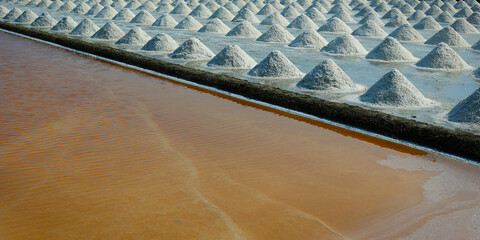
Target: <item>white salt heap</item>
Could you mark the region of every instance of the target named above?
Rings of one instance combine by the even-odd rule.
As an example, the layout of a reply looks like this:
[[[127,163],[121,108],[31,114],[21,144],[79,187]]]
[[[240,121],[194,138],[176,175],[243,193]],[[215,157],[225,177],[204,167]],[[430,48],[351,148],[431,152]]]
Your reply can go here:
[[[255,14],[260,11],[259,10],[256,6],[254,6],[256,5],[250,2],[249,2],[241,9],[239,10],[241,11],[247,9],[251,11],[254,15]]]
[[[147,1],[145,2],[135,10],[140,10],[153,11],[158,7],[153,3],[149,1]]]
[[[258,15],[269,15],[275,12],[277,12],[276,8],[275,8],[270,4],[266,4],[262,9],[261,8],[257,14]]]
[[[424,57],[418,61],[415,65],[418,67],[423,68],[445,70],[460,70],[471,69],[472,67],[465,62],[456,52],[445,43],[441,42],[430,52]]]
[[[265,18],[260,24],[263,25],[272,25],[277,24],[283,26],[287,26],[289,23],[287,19],[279,13],[277,12],[275,12]]]
[[[454,122],[471,123],[480,124],[480,88],[479,88],[469,96],[457,104],[448,114],[448,120]]]
[[[25,5],[29,7],[34,7],[40,3],[42,1],[40,0],[31,0]]]
[[[335,17],[328,21],[323,25],[319,27],[318,31],[321,32],[325,32],[344,33],[351,33],[352,31],[352,29],[348,26],[341,20]]]
[[[179,24],[178,23],[173,17],[172,17],[167,13],[166,13],[162,15],[151,25],[154,26],[155,26],[163,28],[172,28]]]
[[[142,10],[129,22],[132,23],[143,25],[150,25],[155,22],[155,19],[150,12],[143,10]]]
[[[332,7],[328,12],[328,14],[334,14],[338,12],[343,10],[345,11],[349,11],[349,8],[343,4],[334,4],[336,5]]]
[[[451,24],[451,27],[457,32],[461,34],[467,34],[478,33],[478,30],[464,18],[460,18],[455,21],[455,22]]]
[[[434,34],[431,38],[426,41],[425,40],[425,44],[436,45],[442,42],[446,43],[450,46],[455,47],[469,47],[470,45],[463,37],[452,28],[450,27],[446,27]]]
[[[223,7],[219,7],[209,18],[209,19],[218,18],[223,21],[231,21],[234,17],[230,11]]]
[[[393,18],[397,16],[404,16],[404,14],[397,8],[392,8],[391,10],[384,14],[385,15],[381,18],[384,19],[388,19]]]
[[[35,7],[42,8],[46,8],[53,3],[51,2],[53,1],[47,0],[41,0],[41,2]]]
[[[295,39],[294,38],[286,29],[279,25],[275,24],[259,37],[256,41],[271,42],[290,42]]]
[[[209,1],[204,5],[208,8],[210,9],[208,10],[215,11],[219,8],[220,8],[220,5],[215,2],[214,0],[211,0]]]
[[[441,14],[439,15],[434,19],[439,23],[452,23],[456,20],[455,19],[449,12],[445,11]]]
[[[427,15],[423,12],[419,10],[416,11],[406,19],[413,22],[416,22],[421,20],[427,17]]]
[[[179,47],[179,46],[172,37],[164,33],[160,33],[155,36],[142,47],[141,50],[150,51],[172,51]]]
[[[95,32],[99,30],[99,28],[94,22],[87,18],[86,18],[77,25],[70,33],[70,35],[90,36],[94,34]]]
[[[371,104],[398,107],[409,107],[426,106],[432,104],[433,101],[424,97],[422,93],[397,69],[393,69],[386,74],[372,86],[362,95],[360,96],[360,100]]]
[[[253,58],[252,58],[244,51],[237,45],[229,45],[218,53],[212,60],[207,63],[207,66],[211,67],[215,67],[227,69],[251,69],[257,64]]]
[[[329,43],[319,34],[314,30],[307,30],[299,35],[299,36],[292,41],[288,46],[292,47],[311,48],[320,49],[324,47],[324,46]]]
[[[306,74],[302,80],[297,83],[297,87],[311,90],[315,90],[331,92],[347,92],[356,91],[361,88],[351,80],[349,76],[331,59],[328,59],[321,62],[314,68],[310,72]]]
[[[168,13],[172,11],[173,9],[173,7],[169,4],[159,4],[156,10],[154,11],[161,13]]]
[[[44,13],[43,13],[36,19],[32,22],[31,26],[36,27],[52,27],[58,22],[53,18],[46,12]]]
[[[230,28],[226,25],[219,19],[218,18],[214,18],[208,22],[201,28],[197,31],[199,32],[203,32],[216,33],[225,34],[230,31]]]
[[[243,8],[243,9],[239,11],[237,15],[233,18],[231,22],[241,22],[246,20],[252,23],[260,23],[260,21],[255,15],[252,11],[247,8]]]
[[[210,59],[214,57],[214,53],[208,48],[198,39],[194,37],[189,39],[183,43],[172,53],[168,55],[171,58],[177,59],[194,60],[206,60]]]
[[[118,0],[113,2],[109,5],[112,7],[117,8],[123,8],[128,4],[123,0]]]
[[[199,4],[192,12],[191,11],[189,15],[196,18],[207,18],[212,15],[212,12],[203,4]]]
[[[398,41],[409,42],[424,42],[425,40],[422,35],[415,30],[411,25],[407,23],[402,25],[389,34],[388,36],[397,39]]]
[[[76,6],[72,1],[68,1],[64,3],[57,11],[64,12],[69,12],[73,11],[73,10]]]
[[[480,25],[480,13],[478,12],[474,12],[473,14],[469,16],[466,20],[470,23],[474,25]]]
[[[442,29],[441,25],[431,16],[427,16],[427,17],[418,22],[417,24],[413,25],[413,28],[417,29],[426,30],[426,29],[431,30],[437,30]]]
[[[377,14],[373,8],[369,6],[367,6],[362,9],[356,14],[355,13],[355,17],[363,17],[371,13],[373,14]]]
[[[93,5],[87,13],[84,14],[87,16],[94,16],[98,14],[104,7],[101,5],[97,3],[98,4]]]
[[[442,11],[443,10],[444,12],[448,11],[446,12],[455,13],[456,11],[456,10],[450,3],[446,2],[445,1],[444,5],[443,5],[440,7]]]
[[[380,13],[385,13],[391,10],[391,9],[388,5],[387,3],[383,2],[381,3],[373,9],[377,12]]]
[[[383,38],[387,36],[387,33],[379,26],[374,22],[370,20],[368,20],[368,21],[354,31],[353,31],[352,35],[359,36],[369,37],[376,38]]]
[[[415,9],[408,4],[404,4],[400,9],[402,13],[406,15],[410,15],[414,13],[415,11]]]
[[[141,6],[141,3],[135,0],[133,0],[129,2],[125,7],[126,8],[132,9],[136,9]]]
[[[51,28],[52,31],[70,31],[74,29],[77,24],[70,16],[66,16],[68,17],[63,17],[56,25]]]
[[[367,51],[356,38],[351,35],[347,34],[349,35],[345,35],[338,37],[331,41],[324,47],[320,50],[322,52],[334,55],[342,55],[351,56],[367,54],[368,53]]]
[[[135,16],[135,15],[132,11],[127,8],[123,8],[111,19],[113,20],[123,22],[130,22]]]
[[[429,9],[424,13],[427,15],[433,16],[437,16],[443,12],[443,10],[442,10],[437,6],[431,6],[430,9]]]
[[[26,10],[15,19],[14,22],[19,23],[32,23],[37,17],[38,19],[38,15],[36,15],[33,11],[29,10]]]
[[[282,79],[299,78],[304,76],[304,74],[285,56],[278,50],[273,50],[270,54],[247,73],[249,76],[261,78],[273,78]]]
[[[97,18],[107,19],[111,19],[118,13],[113,7],[109,6],[106,6],[94,17]]]
[[[402,15],[398,15],[398,16],[393,17],[390,21],[385,24],[385,27],[398,27],[404,24],[405,24],[409,23],[406,18],[406,17]]]
[[[236,5],[231,2],[228,2],[222,6],[224,7],[232,13],[238,12],[240,10]]]
[[[260,36],[261,34],[261,32],[256,29],[250,22],[246,21],[244,21],[236,26],[230,31],[225,35],[228,36],[243,38],[256,38]]]
[[[64,4],[61,0],[57,0],[53,2],[51,2],[53,3],[49,5],[48,8],[50,10],[57,10]]]
[[[467,6],[461,9],[461,10],[454,14],[454,17],[459,18],[466,18],[472,14],[474,12]]]
[[[430,8],[429,4],[425,1],[422,1],[413,9],[418,10],[425,11],[429,9]]]
[[[303,14],[293,20],[287,27],[288,28],[303,29],[301,30],[312,29],[317,29],[318,27],[309,17]]]
[[[336,13],[331,17],[333,18],[337,18],[341,20],[346,23],[356,23],[356,19],[355,21],[348,12],[344,11],[340,11]]]
[[[115,40],[120,38],[125,34],[117,25],[110,21],[111,22],[108,22],[101,28],[91,37],[92,39],[111,40]]]
[[[309,17],[311,20],[318,21],[322,21],[326,20],[326,17],[316,8],[311,8],[305,12],[305,15]]]
[[[198,30],[202,27],[201,23],[196,20],[191,16],[187,16],[182,20],[175,26],[175,29],[194,30]]]
[[[9,11],[7,8],[2,5],[0,5],[0,18],[3,18]]]
[[[410,62],[418,60],[404,47],[394,38],[390,37],[386,37],[383,41],[368,53],[365,58],[371,60],[387,62]]]
[[[285,7],[281,13],[281,15],[287,18],[295,18],[299,16],[300,14],[293,6],[289,5],[290,6]]]
[[[148,34],[143,31],[140,27],[134,27],[126,34],[116,42],[114,43],[116,44],[135,45],[143,45],[147,43],[151,38]]]
[[[19,9],[15,7],[16,8],[14,8],[3,17],[3,19],[9,21],[13,21],[19,17],[22,13],[23,12]]]
[[[185,15],[189,14],[192,10],[188,7],[186,3],[182,2],[176,6],[170,13],[171,14]]]
[[[80,15],[83,15],[87,13],[90,9],[90,6],[87,4],[83,2],[80,2],[76,7],[71,10],[71,14],[72,13]]]
[[[373,14],[368,14],[359,21],[358,20],[358,24],[363,24],[370,20],[371,21],[375,22],[378,26],[383,26],[384,24],[382,20],[377,16]]]

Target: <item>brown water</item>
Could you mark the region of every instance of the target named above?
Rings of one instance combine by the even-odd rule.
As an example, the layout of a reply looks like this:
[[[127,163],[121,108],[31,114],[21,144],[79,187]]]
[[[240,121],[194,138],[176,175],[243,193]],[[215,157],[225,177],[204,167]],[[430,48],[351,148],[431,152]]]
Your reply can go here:
[[[431,177],[438,174],[431,170],[409,171],[382,165],[376,161],[392,158],[413,159],[434,165],[438,159],[449,160],[413,149],[218,94],[187,86],[8,34],[0,34],[0,239],[288,239],[394,238],[414,231],[447,206],[426,203],[422,186]],[[455,168],[480,176],[477,168],[457,163]],[[465,197],[475,198],[479,193],[470,191],[454,195],[448,202]],[[399,231],[393,235],[392,227]]]

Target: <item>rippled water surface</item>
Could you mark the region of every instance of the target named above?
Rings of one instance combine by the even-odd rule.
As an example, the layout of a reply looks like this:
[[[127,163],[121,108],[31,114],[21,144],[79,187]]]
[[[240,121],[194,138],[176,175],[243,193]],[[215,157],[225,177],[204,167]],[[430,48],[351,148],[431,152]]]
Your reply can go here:
[[[186,86],[2,32],[0,40],[0,239],[321,239],[391,239],[401,237],[416,239],[426,232],[443,233],[429,230],[429,223],[451,233],[476,234],[480,225],[469,217],[475,211],[480,212],[479,168],[442,157],[387,142],[207,91]],[[457,225],[450,224],[450,219],[457,219]]]

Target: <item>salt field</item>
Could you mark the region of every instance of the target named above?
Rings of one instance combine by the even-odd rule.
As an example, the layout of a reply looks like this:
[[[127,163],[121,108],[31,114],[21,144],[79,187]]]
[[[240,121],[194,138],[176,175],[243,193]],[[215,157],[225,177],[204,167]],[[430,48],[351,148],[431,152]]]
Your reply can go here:
[[[184,0],[137,1],[109,0],[70,1],[28,0],[11,1],[3,0],[0,15],[4,21],[102,44],[198,69],[232,76],[330,100],[364,107],[449,128],[460,128],[480,135],[479,117],[451,117],[453,108],[476,91],[480,86],[475,70],[480,64],[479,41],[480,5],[474,1],[440,1],[394,0],[390,1],[338,0],[297,1],[283,0],[260,1]],[[429,104],[405,104],[390,99],[389,104],[379,101],[362,101],[362,96],[393,68],[403,75],[422,97],[429,100]],[[337,91],[342,87],[309,89],[299,86],[299,82],[318,65],[328,59],[332,60],[350,79],[357,87],[344,91]],[[471,116],[477,116],[479,109],[474,107],[464,110]]]

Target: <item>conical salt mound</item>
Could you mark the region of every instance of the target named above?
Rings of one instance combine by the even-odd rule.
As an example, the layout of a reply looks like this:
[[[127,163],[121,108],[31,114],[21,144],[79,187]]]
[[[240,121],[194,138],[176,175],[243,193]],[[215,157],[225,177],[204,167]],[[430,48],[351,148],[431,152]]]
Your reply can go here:
[[[129,22],[132,23],[143,25],[151,25],[154,21],[155,23],[155,19],[152,15],[152,14],[147,11],[143,10],[142,10]]]
[[[96,16],[95,14],[95,18],[110,19],[111,19],[118,13],[114,8],[109,6],[105,6]]]
[[[422,10],[418,10],[416,11],[411,15],[407,19],[407,20],[415,22],[419,21],[427,17],[428,16],[421,11]]]
[[[42,1],[40,0],[32,0],[28,2],[25,6],[31,7],[35,7],[37,5]]]
[[[145,2],[135,10],[139,10],[154,11],[156,9],[156,5],[153,3],[149,1],[147,1]]]
[[[194,30],[198,30],[202,27],[201,23],[196,20],[191,16],[187,16],[175,26],[175,29]]]
[[[326,20],[326,18],[319,10],[315,8],[311,8],[305,12],[305,15],[309,17],[311,20],[316,21],[322,21]]]
[[[467,42],[466,42],[464,38],[452,28],[450,27],[445,27],[432,36],[432,37],[425,42],[425,44],[436,45],[442,42],[446,43],[450,46],[455,47],[468,47],[471,45]]]
[[[131,0],[133,1],[129,1],[129,3],[124,7],[127,8],[132,9],[136,9],[141,6],[141,3],[135,0]]]
[[[469,96],[463,100],[458,103],[448,114],[448,120],[454,122],[471,123],[480,124],[480,88],[479,88]]]
[[[99,28],[94,22],[87,18],[80,22],[70,33],[70,35],[89,36],[93,35],[93,34],[99,30]]]
[[[478,41],[473,45],[472,44],[472,49],[478,51],[480,51],[480,40]]]
[[[424,42],[425,40],[422,35],[415,30],[411,25],[407,23],[402,25],[396,29],[391,33],[387,36],[397,39],[398,41],[409,42]]]
[[[141,50],[150,51],[172,51],[179,47],[179,46],[172,37],[164,33],[160,33],[162,34],[158,34],[155,36],[142,47]]]
[[[413,107],[430,105],[434,102],[426,98],[423,95],[401,72],[396,69],[393,69],[386,74],[365,92],[364,94],[360,96],[360,101],[378,105],[384,105],[398,107]]]
[[[431,16],[427,16],[427,17],[418,22],[417,24],[413,25],[413,28],[418,29],[424,30],[426,29],[433,30],[437,30],[442,29],[441,25]]]
[[[404,4],[400,9],[403,14],[408,15],[413,14],[415,11],[415,9],[408,4]]]
[[[251,69],[257,64],[254,59],[253,59],[237,45],[228,45],[210,61],[207,64],[207,66],[212,67],[216,67],[230,69]]]
[[[258,15],[270,15],[275,12],[277,12],[276,8],[275,8],[270,4],[266,4],[262,9],[261,8],[257,14]]]
[[[384,41],[383,41],[367,54],[365,58],[371,60],[377,61],[392,62],[412,62],[417,60],[404,46],[395,39],[391,37],[386,37]]]
[[[113,20],[123,22],[130,22],[135,16],[135,15],[132,11],[127,8],[124,8],[118,12],[112,19]]]
[[[431,8],[426,11],[425,12],[426,15],[433,16],[437,16],[443,12],[443,10],[442,10],[437,6],[431,6]]]
[[[50,10],[58,10],[63,4],[63,2],[59,0],[55,0],[57,1],[51,2],[53,3],[49,5],[48,8]]]
[[[277,24],[282,26],[286,26],[289,24],[288,20],[279,13],[278,12],[274,12],[274,13],[265,18],[260,24],[263,25],[272,25]]]
[[[187,3],[182,2],[173,9],[170,13],[171,14],[187,15],[188,14],[192,11],[186,4]]]
[[[465,34],[478,33],[478,30],[464,18],[459,18],[450,26],[458,33]]]
[[[212,13],[205,5],[201,4],[197,6],[189,15],[196,18],[207,18],[212,15]]]
[[[175,19],[174,19],[167,13],[162,15],[151,25],[154,26],[155,26],[163,28],[172,28],[179,24],[178,23]]]
[[[255,14],[260,11],[259,10],[256,6],[254,6],[256,5],[250,2],[249,2],[241,9],[239,10],[241,11],[247,9],[251,11],[254,15]]]
[[[445,12],[447,11],[451,13],[457,12],[456,11],[456,9],[449,3],[447,2],[439,8]]]
[[[325,32],[344,33],[351,33],[352,31],[352,29],[348,26],[341,20],[337,18],[334,17],[328,21],[323,25],[319,27],[318,31],[321,32]]]
[[[356,23],[356,20],[353,19],[348,12],[344,11],[340,11],[336,13],[332,16],[332,18],[334,17],[339,19],[346,23]]]
[[[198,39],[194,37],[189,39],[183,43],[172,53],[168,55],[171,58],[177,59],[198,60],[206,60],[210,59],[214,57],[214,53],[208,48]]]
[[[243,8],[243,9],[239,11],[237,15],[232,19],[232,22],[237,22],[248,21],[252,23],[259,23],[260,21],[255,15],[254,13],[247,8]]]
[[[135,45],[143,45],[147,43],[151,38],[148,34],[145,33],[142,29],[138,27],[135,27],[132,29],[115,43],[116,44]]]
[[[289,5],[290,6],[285,7],[281,13],[281,15],[287,18],[295,18],[299,16],[300,14],[294,7]]]
[[[309,29],[317,29],[318,27],[309,17],[303,14],[293,20],[287,27],[288,28],[300,29],[304,30]]]
[[[73,10],[76,6],[72,1],[68,1],[64,3],[58,10],[60,12],[69,12],[73,11]]]
[[[123,8],[128,4],[123,0],[118,0],[113,2],[111,2],[113,3],[109,5],[112,7],[117,8]]]
[[[361,26],[354,31],[353,31],[352,35],[359,36],[375,38],[383,38],[387,36],[387,33],[379,26],[374,22],[370,20],[369,20]]]
[[[367,21],[371,21],[375,22],[378,26],[383,26],[384,24],[382,20],[377,16],[373,14],[369,14],[367,15],[359,21],[358,20],[358,24],[363,24],[367,22]]]
[[[225,8],[223,7],[219,7],[209,18],[209,19],[218,18],[223,21],[231,21],[234,17],[232,13],[231,15],[231,12]]]
[[[208,22],[201,28],[197,31],[200,32],[205,32],[214,33],[225,34],[230,31],[230,28],[226,25],[219,19],[218,18],[214,18]]]
[[[258,38],[257,39],[256,41],[271,42],[290,42],[295,39],[294,38],[286,29],[279,25],[274,25],[270,28]]]
[[[441,42],[430,52],[426,56],[421,59],[415,64],[417,67],[433,69],[448,70],[460,70],[471,69],[472,67],[465,62],[456,52],[445,43]]]
[[[19,9],[15,7],[16,8],[14,8],[3,17],[3,19],[9,21],[13,21],[19,17],[22,13],[23,12]]]
[[[2,5],[0,5],[0,18],[3,18],[7,13],[8,15],[9,10],[7,8]]]
[[[479,12],[475,12],[472,14],[466,19],[470,24],[475,25],[480,25],[480,14]]]
[[[474,12],[467,6],[467,7],[462,8],[461,10],[454,14],[454,17],[459,18],[465,18],[469,16]]]
[[[299,35],[299,36],[292,41],[288,46],[292,47],[309,48],[313,48],[320,49],[329,43],[323,38],[323,37],[314,30],[307,30]]]
[[[173,9],[173,7],[169,4],[159,4],[155,11],[161,13],[168,13],[172,11]]]
[[[51,28],[52,31],[71,31],[77,26],[77,22],[74,21],[72,17],[66,16],[68,17],[63,17],[56,25]]]
[[[225,35],[228,36],[243,38],[256,38],[260,36],[261,34],[261,32],[256,29],[250,22],[246,21],[243,22],[236,26],[230,31]]]
[[[98,4],[96,4],[90,8],[90,10],[86,13],[84,14],[87,16],[94,16],[98,14],[104,7],[101,5],[97,3]]]
[[[347,55],[351,56],[367,54],[368,53],[366,50],[356,38],[351,35],[344,35],[339,37],[338,37],[333,40],[320,50],[322,52],[334,55]]]
[[[30,10],[25,10],[17,19],[16,18],[14,22],[19,23],[32,23],[37,17],[38,19],[38,15],[37,15],[33,12]]]
[[[34,27],[47,27],[49,28],[53,26],[58,22],[47,13],[45,13],[47,12],[43,13],[36,19],[32,22],[31,26]]]
[[[404,18],[404,14],[397,8],[393,8],[385,14],[384,15],[382,18],[382,19],[386,19],[393,18],[397,16],[403,16]]]
[[[93,39],[110,40],[115,40],[121,38],[121,37],[126,34],[116,25],[112,22],[107,22],[104,26],[97,31],[91,38]]]
[[[72,9],[70,13],[78,14],[81,15],[85,14],[90,10],[90,6],[87,4],[83,2],[79,3],[76,7]]]
[[[335,4],[335,6],[334,6],[329,10],[328,14],[334,14],[338,12],[343,10],[345,11],[349,11],[348,7],[343,4]]]
[[[307,74],[304,77],[298,84],[297,82],[297,87],[312,90],[316,90],[332,92],[347,92],[359,90],[359,88],[341,68],[331,59],[328,59],[321,62]]]
[[[403,15],[399,16],[397,16],[393,17],[390,21],[385,24],[385,27],[398,27],[404,24],[405,24],[409,23]]]
[[[204,5],[208,8],[210,9],[208,10],[215,11],[219,8],[221,7],[215,2],[216,1],[210,0],[209,2]]]
[[[53,1],[47,0],[43,0],[35,7],[42,8],[46,8],[53,3],[51,2]]]
[[[376,14],[377,14],[374,9],[369,6],[367,6],[365,7],[356,14],[353,16],[358,17],[363,17],[371,13]]]
[[[253,68],[247,74],[254,77],[267,78],[277,78],[284,79],[295,78],[299,78],[304,75],[291,61],[278,50],[274,50],[264,59]]]
[[[429,4],[425,1],[422,1],[413,9],[418,10],[425,11],[429,9],[430,8]]]
[[[443,13],[437,16],[435,20],[440,23],[452,23],[456,20],[455,19],[449,12],[445,11]]]

